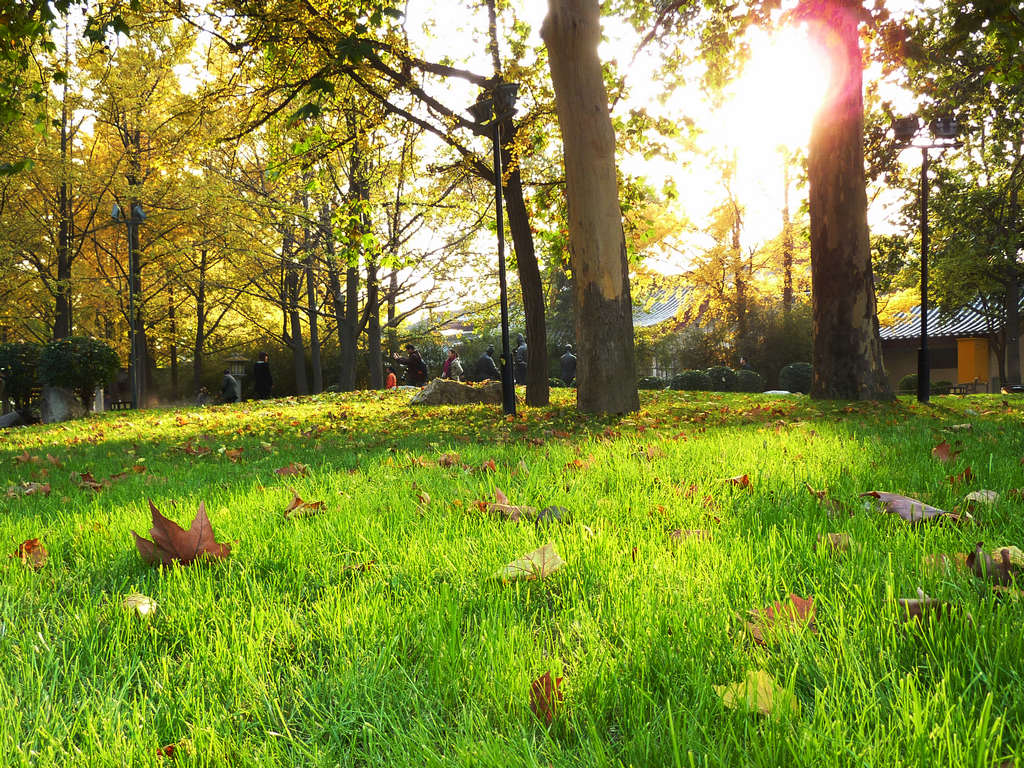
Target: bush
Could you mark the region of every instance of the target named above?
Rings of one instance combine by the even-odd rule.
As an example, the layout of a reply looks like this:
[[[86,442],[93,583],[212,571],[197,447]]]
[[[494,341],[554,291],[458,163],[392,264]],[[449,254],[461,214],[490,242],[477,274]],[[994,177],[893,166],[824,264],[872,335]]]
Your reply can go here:
[[[564,388],[567,386],[565,382],[559,378],[555,377],[550,377],[548,381],[549,384],[549,388]]]
[[[655,376],[648,376],[640,379],[637,385],[637,389],[648,390],[662,390],[668,387],[668,383],[665,379]]]
[[[730,368],[723,366],[716,366],[708,369],[706,372],[711,382],[711,387],[712,391],[729,392],[736,391],[738,379],[735,371]]]
[[[935,382],[931,382],[930,386],[931,394],[949,394],[953,384],[951,381],[943,380]]]
[[[707,374],[703,371],[697,370],[686,370],[673,377],[671,381],[671,388],[675,390],[696,391],[707,391],[711,389],[712,385],[711,381]]]
[[[37,385],[37,370],[42,347],[34,343],[9,343],[0,345],[0,371],[5,379],[4,396],[14,401],[18,410],[28,407],[33,388]]]
[[[763,392],[765,388],[764,378],[756,371],[745,369],[741,369],[736,372],[737,378],[736,391],[743,392]]]
[[[44,346],[40,355],[38,368],[40,381],[43,385],[67,388],[75,391],[85,406],[89,406],[96,388],[107,383],[119,368],[118,358],[112,347],[106,342],[86,337],[70,337],[53,341]]]
[[[779,388],[787,391],[808,394],[811,387],[812,375],[812,367],[810,363],[792,363],[783,367],[780,371],[779,376]]]
[[[899,382],[897,386],[897,394],[903,394],[916,395],[918,391],[918,375],[915,373],[903,377]],[[953,385],[951,381],[934,381],[930,383],[930,394],[934,395],[949,394],[950,390]]]

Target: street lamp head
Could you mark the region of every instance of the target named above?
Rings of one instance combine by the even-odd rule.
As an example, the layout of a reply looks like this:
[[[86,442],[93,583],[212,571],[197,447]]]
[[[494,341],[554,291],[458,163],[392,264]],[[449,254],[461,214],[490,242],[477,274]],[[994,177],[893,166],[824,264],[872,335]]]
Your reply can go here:
[[[920,126],[920,119],[915,115],[893,119],[892,125],[895,138],[898,142],[903,143],[911,141],[916,134]]]
[[[515,83],[499,82],[494,88],[493,95],[496,113],[501,116],[514,114],[515,108],[516,97],[519,85]]]
[[[933,119],[929,125],[930,132],[934,138],[948,140],[956,139],[959,135],[960,131],[960,122],[954,118],[949,116]]]
[[[122,221],[124,217],[123,212],[120,206],[116,203],[114,203],[111,210],[111,218],[117,221]]]
[[[132,216],[133,221],[140,223],[144,222],[146,219],[146,215],[140,204],[137,203],[131,206]]]
[[[493,100],[482,96],[477,102],[468,108],[475,122],[480,125],[486,124],[491,118],[493,114]]]

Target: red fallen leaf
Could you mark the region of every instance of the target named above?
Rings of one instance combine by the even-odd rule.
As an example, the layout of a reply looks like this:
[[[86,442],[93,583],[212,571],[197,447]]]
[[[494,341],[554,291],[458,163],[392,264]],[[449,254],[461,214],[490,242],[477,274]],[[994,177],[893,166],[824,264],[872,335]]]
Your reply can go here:
[[[567,431],[555,429],[556,430],[552,430],[552,435],[557,438],[562,439],[567,439],[571,437],[571,434]],[[1024,460],[1021,461],[1024,463]]]
[[[287,519],[312,516],[318,514],[326,509],[326,505],[324,501],[308,502],[304,501],[293,491],[293,500],[284,511],[284,518]]]
[[[1010,557],[1010,550],[1004,547],[998,551],[999,562],[983,548],[983,542],[978,542],[974,551],[967,555],[966,564],[979,578],[991,581],[996,584],[1007,587],[1013,583],[1015,575],[1015,569]]]
[[[870,491],[860,494],[861,497],[868,496],[874,497],[882,502],[888,512],[899,515],[902,519],[910,523],[917,523],[923,520],[938,518],[948,518],[957,522],[964,521],[973,521],[973,517],[968,512],[949,512],[909,497],[898,494],[874,491]]]
[[[750,488],[751,484],[747,473],[742,475],[733,477],[727,479],[727,482],[734,486],[741,488]]]
[[[183,529],[176,523],[162,515],[150,500],[149,505],[151,510],[153,525],[149,532],[153,540],[144,539],[133,530],[137,548],[143,560],[149,564],[172,565],[176,562],[187,565],[201,559],[226,559],[230,553],[230,545],[217,542],[209,519],[206,513],[204,502],[200,502],[197,513],[188,530]]]
[[[94,490],[92,491],[98,492],[104,488],[106,484],[95,479],[91,472],[85,472],[85,473],[72,473],[71,477],[73,481],[76,474],[78,475],[78,479],[77,483],[80,488]]]
[[[198,446],[194,445],[192,440],[190,438],[180,449],[187,454],[194,456],[199,456],[207,454],[211,452],[211,449],[205,446],[200,445]]]
[[[305,476],[308,472],[308,467],[302,463],[293,462],[286,466],[275,470],[274,473],[280,476]]]
[[[441,467],[451,467],[461,465],[461,457],[456,453],[446,453],[439,457],[437,464]]]
[[[138,463],[136,463],[131,468],[134,473],[139,474],[146,473],[147,469],[146,465]]]
[[[942,441],[933,448],[931,452],[932,456],[942,462],[945,463],[956,457],[960,453],[960,449],[954,450],[952,447],[947,441]]]
[[[27,451],[27,449],[25,449],[22,454],[18,455],[14,457],[15,461],[20,464],[29,463],[36,463],[42,460],[39,457],[30,455]]]
[[[496,463],[492,458],[482,463],[481,468],[480,466],[481,471],[496,471]]]
[[[35,570],[40,569],[45,563],[48,557],[48,553],[40,543],[38,538],[32,538],[23,542],[13,554],[9,555],[10,558],[19,558],[21,562]]]
[[[653,444],[648,446],[643,450],[643,454],[648,461],[652,461],[656,458],[664,456],[664,450],[659,446]]]
[[[804,482],[806,489],[814,496],[818,499],[821,500],[825,499],[827,494],[825,490],[816,490],[806,482]]]
[[[237,463],[243,452],[245,448],[241,448],[234,449],[225,449],[225,456],[233,463]]]
[[[174,755],[176,748],[176,744],[173,743],[157,749],[156,754],[158,758],[163,758],[165,757],[170,758]]]
[[[970,466],[968,466],[961,472],[954,475],[947,476],[947,480],[954,486],[960,483],[970,482],[974,476],[973,472]]]
[[[56,457],[48,453],[46,455],[46,460],[52,465],[58,468],[62,468],[63,466],[62,462]]]
[[[786,600],[777,602],[765,608],[750,611],[752,621],[745,625],[756,643],[763,646],[768,644],[764,637],[764,632],[780,627],[805,626],[816,634],[814,596],[804,599],[792,592]]]
[[[561,688],[564,677],[552,678],[550,672],[546,672],[531,683],[530,704],[531,709],[537,717],[549,726],[552,722],[563,700]]]

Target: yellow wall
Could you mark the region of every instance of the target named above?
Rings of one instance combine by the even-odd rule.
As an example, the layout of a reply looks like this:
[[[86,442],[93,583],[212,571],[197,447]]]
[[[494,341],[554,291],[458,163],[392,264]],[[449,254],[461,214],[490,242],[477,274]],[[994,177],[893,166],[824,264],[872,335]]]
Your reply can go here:
[[[976,378],[986,383],[989,379],[989,347],[987,339],[969,338],[962,338],[957,340],[958,383],[972,382]]]

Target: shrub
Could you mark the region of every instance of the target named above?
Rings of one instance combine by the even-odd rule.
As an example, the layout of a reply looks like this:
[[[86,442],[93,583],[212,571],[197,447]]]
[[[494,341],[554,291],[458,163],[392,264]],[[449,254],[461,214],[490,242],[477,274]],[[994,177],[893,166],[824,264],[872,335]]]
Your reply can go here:
[[[763,392],[765,388],[764,378],[756,371],[745,369],[741,369],[736,372],[737,378],[736,391],[743,392]]]
[[[648,376],[640,379],[637,385],[637,389],[650,390],[660,390],[665,389],[668,385],[665,379],[655,376]]]
[[[75,391],[84,405],[89,406],[96,388],[105,384],[112,377],[119,367],[118,357],[112,347],[106,342],[86,337],[70,337],[53,341],[43,347],[39,360],[39,380],[45,385],[66,388]]]
[[[727,392],[737,391],[737,373],[730,368],[723,366],[716,366],[708,369],[706,372],[711,382],[711,388],[714,391]]]
[[[899,382],[897,386],[897,394],[903,394],[916,395],[918,390],[918,375],[915,373],[904,376]],[[930,394],[936,395],[949,394],[953,382],[943,380],[941,381],[934,381],[930,383]]]
[[[707,374],[703,371],[697,370],[686,370],[673,377],[671,381],[671,388],[675,390],[698,391],[706,391],[711,389],[711,381]]]
[[[563,388],[567,386],[566,383],[559,378],[555,377],[550,377],[548,381],[549,385],[549,388]]]
[[[953,384],[951,381],[943,380],[931,382],[930,386],[931,394],[949,394]]]
[[[783,367],[779,374],[779,385],[780,389],[807,394],[811,388],[812,374],[812,367],[810,363],[800,362],[798,363],[792,363]]]
[[[40,345],[33,343],[10,343],[0,345],[0,370],[5,380],[4,395],[14,401],[16,408],[23,409],[27,407],[33,389],[37,384],[37,371],[41,349]]]

